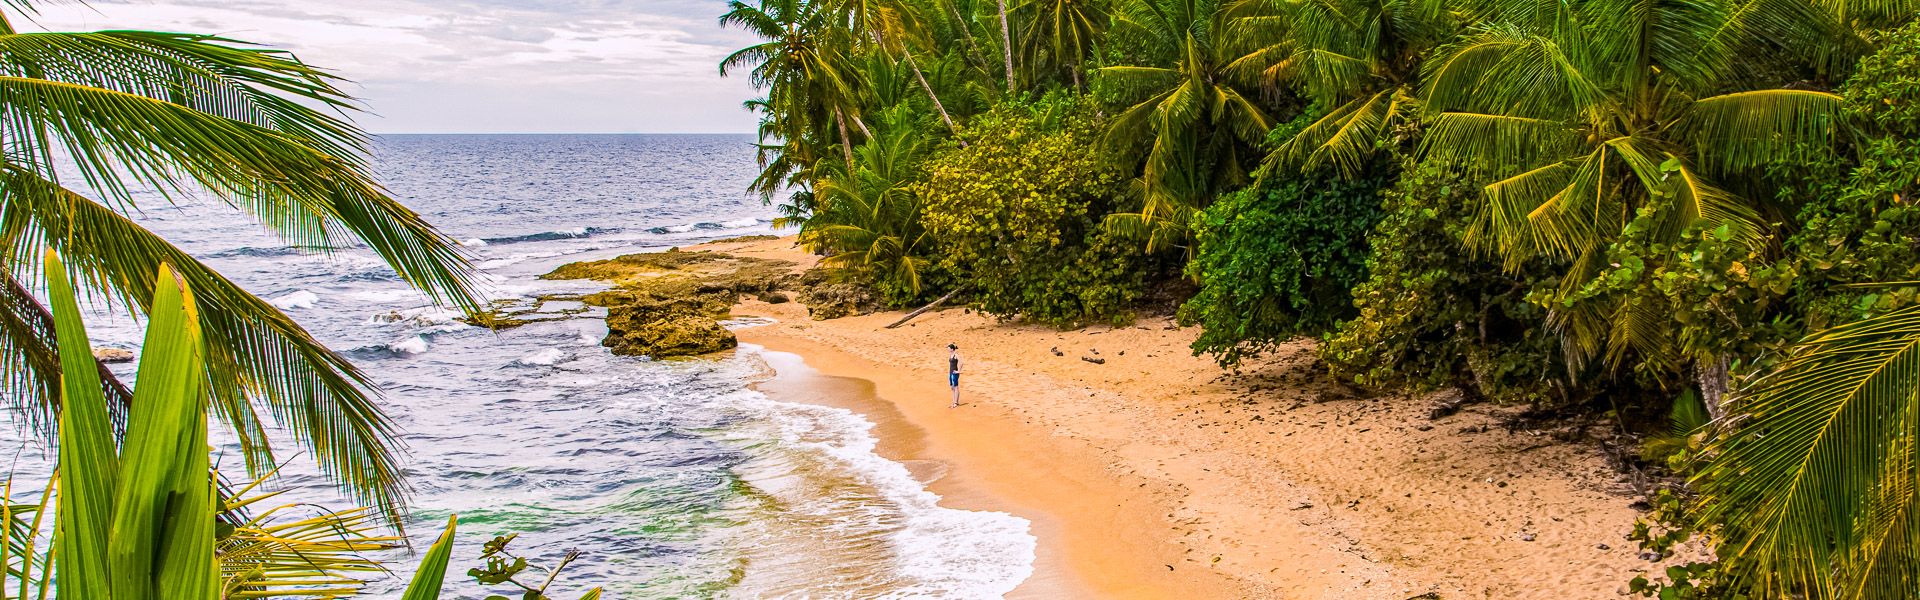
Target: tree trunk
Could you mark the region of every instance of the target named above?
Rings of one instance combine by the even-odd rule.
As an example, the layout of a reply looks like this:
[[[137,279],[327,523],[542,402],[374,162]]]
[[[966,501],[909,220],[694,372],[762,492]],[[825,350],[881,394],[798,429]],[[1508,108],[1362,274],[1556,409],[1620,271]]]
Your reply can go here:
[[[967,56],[970,63],[985,71],[989,68],[981,54],[980,50],[975,39],[972,35],[968,22],[959,12],[951,0],[939,0],[945,6],[958,25],[968,48]]]
[[[1005,0],[996,0],[998,8],[1003,47],[1004,66],[1006,73],[1006,86],[1009,93],[1013,92],[1015,88],[1015,74],[1009,24]]]
[[[1080,68],[1077,66],[1070,70],[1073,85],[1076,91],[1085,92],[1081,77]]]
[[[846,164],[849,174],[854,170],[854,159],[852,151],[852,145],[848,131],[846,120],[843,112],[838,108],[834,108],[834,114]]]
[[[897,328],[912,319],[942,304],[961,291],[965,288],[965,285],[958,287],[932,302],[903,316],[902,318],[893,323],[886,326],[887,329]]]
[[[937,95],[924,76],[910,52],[904,54],[905,60],[914,74],[919,84],[929,97],[942,120],[958,140],[958,128],[947,112]],[[966,147],[966,141],[960,140],[961,147]]]
[[[903,48],[903,58],[915,76],[918,83],[929,97],[942,121],[957,138],[958,131],[956,125],[949,115],[935,92],[926,79],[912,56],[910,49]],[[884,41],[878,30],[870,32],[876,47],[881,53],[886,51]],[[960,144],[964,148],[967,144],[962,140]]]
[[[1716,423],[1720,422],[1727,412],[1723,404],[1730,387],[1729,360],[1725,355],[1717,355],[1707,362],[1696,362],[1695,367],[1697,382],[1700,388],[1702,402],[1706,409],[1711,420]]]

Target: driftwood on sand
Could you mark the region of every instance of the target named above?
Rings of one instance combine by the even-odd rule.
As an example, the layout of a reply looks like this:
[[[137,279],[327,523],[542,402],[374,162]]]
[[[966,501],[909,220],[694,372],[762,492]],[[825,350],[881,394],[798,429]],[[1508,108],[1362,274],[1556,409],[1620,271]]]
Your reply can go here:
[[[939,306],[964,289],[966,286],[956,287],[956,288],[930,303],[920,308],[908,313],[898,320],[886,326],[886,329],[896,328],[906,323],[910,320],[930,310]]]

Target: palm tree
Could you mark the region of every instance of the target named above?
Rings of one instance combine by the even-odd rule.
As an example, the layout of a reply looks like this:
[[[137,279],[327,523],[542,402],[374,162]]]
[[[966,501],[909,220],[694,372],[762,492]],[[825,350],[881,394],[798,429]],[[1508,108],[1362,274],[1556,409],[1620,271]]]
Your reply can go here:
[[[1137,158],[1142,147],[1147,149],[1140,176],[1130,184],[1131,193],[1142,202],[1140,212],[1110,215],[1106,225],[1143,237],[1150,252],[1180,242],[1195,211],[1205,206],[1216,193],[1247,181],[1242,154],[1262,143],[1273,121],[1259,105],[1241,91],[1226,68],[1233,51],[1216,34],[1225,15],[1205,0],[1124,0],[1114,18],[1114,35],[1137,35],[1157,52],[1174,57],[1172,66],[1113,66],[1100,69],[1098,75],[1143,98],[1117,115],[1109,125],[1104,143],[1126,158]]]
[[[1414,84],[1422,56],[1454,34],[1453,15],[1434,0],[1244,0],[1233,7],[1232,33],[1256,48],[1227,67],[1244,77],[1252,75],[1271,85],[1286,85],[1324,110],[1320,117],[1284,143],[1269,156],[1268,164],[1309,169],[1331,162],[1349,177],[1357,174],[1388,133],[1403,120],[1417,115]]]
[[[814,193],[815,213],[807,219],[799,235],[799,242],[810,251],[826,254],[823,265],[873,277],[895,292],[916,295],[921,291],[921,276],[927,260],[917,254],[925,235],[920,219],[920,199],[908,187],[917,176],[925,143],[910,123],[911,113],[901,106],[888,111],[876,135],[858,148],[854,164],[830,166],[831,172],[820,182]]]
[[[366,136],[342,116],[356,107],[331,75],[284,52],[215,36],[129,31],[82,33],[20,33],[0,14],[0,124],[9,145],[0,163],[0,384],[11,408],[43,436],[52,437],[61,405],[58,366],[65,357],[51,344],[52,314],[27,291],[45,278],[38,256],[49,245],[67,257],[64,268],[111,306],[149,315],[160,264],[168,264],[197,291],[209,370],[206,389],[214,413],[238,438],[252,472],[265,472],[275,461],[256,400],[315,455],[325,473],[391,518],[398,515],[405,495],[391,423],[375,401],[368,378],[282,313],[124,215],[141,207],[135,189],[155,189],[168,200],[201,191],[249,213],[293,244],[329,252],[358,240],[386,261],[400,276],[438,301],[477,311],[468,263],[450,240],[392,198],[374,181],[365,158]],[[102,369],[102,387],[115,414],[124,416],[129,394]],[[56,156],[77,167],[87,195],[56,174]],[[26,2],[13,1],[12,9],[32,10]]]
[[[1038,69],[1037,65],[1045,64],[1068,71],[1075,89],[1082,89],[1081,73],[1089,56],[1097,52],[1097,45],[1111,20],[1106,0],[1029,0],[1015,9],[1021,16],[1026,29],[1021,42],[1029,69]]]
[[[1568,355],[1576,364],[1603,353],[1617,367],[1629,350],[1638,352],[1648,368],[1670,368],[1683,358],[1670,339],[1671,322],[1650,291],[1575,299],[1605,264],[1607,250],[1628,231],[1639,231],[1654,243],[1671,243],[1688,231],[1705,229],[1756,248],[1762,243],[1762,207],[1726,188],[1768,164],[1829,141],[1836,133],[1841,100],[1836,94],[1806,89],[1742,89],[1732,59],[1754,42],[1720,1],[1646,3],[1635,0],[1602,0],[1551,5],[1516,2],[1505,13],[1529,15],[1489,27],[1437,52],[1425,65],[1423,102],[1432,119],[1423,147],[1428,159],[1461,166],[1490,181],[1467,236],[1470,243],[1500,254],[1511,269],[1538,258],[1569,264],[1549,321],[1562,332]]]
[[[911,70],[939,116],[951,132],[958,133],[958,128],[934,89],[928,82],[914,58],[910,42],[920,37],[921,19],[916,11],[916,7],[906,0],[831,0],[845,25],[851,31],[865,33],[872,43],[871,49],[887,55],[898,54]]]
[[[767,41],[734,52],[721,62],[718,70],[723,77],[731,70],[750,66],[749,81],[757,89],[768,90],[768,97],[759,104],[769,116],[779,138],[785,144],[804,143],[815,131],[829,126],[838,133],[842,152],[850,158],[853,145],[848,123],[864,130],[859,101],[859,81],[852,71],[846,49],[848,43],[833,14],[813,0],[763,0],[758,7],[734,0],[719,22],[724,26],[737,26]]]
[[[1909,308],[1814,334],[1799,343],[1779,367],[1735,395],[1740,417],[1721,423],[1727,430],[1706,447],[1707,462],[1693,482],[1702,495],[1700,520],[1721,535],[1723,584],[1752,597],[1857,598],[1911,598],[1920,569],[1920,308]]]

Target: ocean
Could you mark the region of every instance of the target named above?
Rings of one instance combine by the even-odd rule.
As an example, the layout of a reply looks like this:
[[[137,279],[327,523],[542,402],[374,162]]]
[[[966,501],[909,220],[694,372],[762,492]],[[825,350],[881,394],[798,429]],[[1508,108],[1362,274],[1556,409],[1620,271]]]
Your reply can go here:
[[[368,251],[351,248],[326,257],[290,248],[243,215],[215,201],[187,201],[172,206],[150,197],[142,203],[139,221],[285,311],[338,352],[346,353],[375,380],[410,452],[407,473],[415,491],[408,534],[419,549],[429,545],[450,513],[460,515],[460,533],[445,598],[478,598],[505,590],[483,590],[467,576],[485,539],[515,532],[520,554],[552,560],[571,547],[583,554],[565,573],[554,597],[574,598],[588,586],[604,586],[611,598],[988,598],[1001,596],[1031,574],[1035,541],[1025,520],[1007,514],[946,509],[903,466],[875,455],[871,423],[847,410],[772,400],[749,386],[771,375],[754,347],[704,358],[659,361],[612,355],[598,343],[606,330],[598,312],[496,332],[461,324],[402,283]],[[541,294],[598,290],[598,283],[538,281],[537,276],[567,262],[769,232],[774,209],[744,190],[757,171],[750,135],[390,135],[378,139],[374,162],[389,191],[469,249],[492,298],[527,301]],[[281,499],[340,508],[349,506],[288,441],[275,446],[291,462],[275,483],[291,491]],[[130,318],[99,313],[89,324],[96,345],[135,347],[141,331]],[[2,427],[23,482],[46,472],[47,451]],[[393,573],[370,586],[372,598],[397,598],[418,556],[396,555]],[[215,458],[239,476],[237,447],[222,443]]]

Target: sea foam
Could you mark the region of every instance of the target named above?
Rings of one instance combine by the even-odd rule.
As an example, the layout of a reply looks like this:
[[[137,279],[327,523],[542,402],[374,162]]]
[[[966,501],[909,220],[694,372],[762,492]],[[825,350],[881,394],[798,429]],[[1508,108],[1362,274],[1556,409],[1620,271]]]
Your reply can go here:
[[[1001,598],[1032,575],[1037,543],[1027,520],[1004,512],[961,510],[939,506],[940,497],[914,478],[906,466],[877,455],[872,422],[857,413],[841,408],[775,401],[759,397],[773,408],[785,444],[814,452],[843,467],[838,470],[875,489],[901,516],[885,537],[894,554],[893,570],[904,584],[880,596],[890,598]]]
[[[289,309],[302,309],[315,307],[319,299],[318,294],[305,290],[298,290],[270,300],[269,303],[276,307],[284,310]]]

